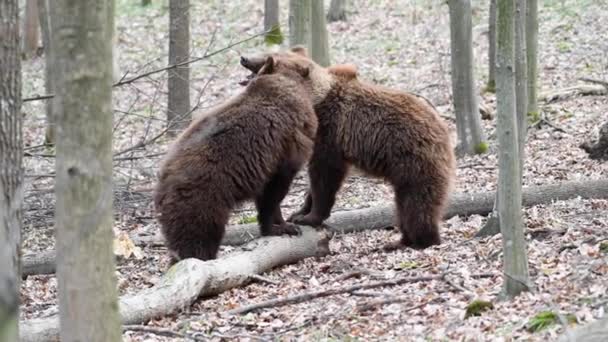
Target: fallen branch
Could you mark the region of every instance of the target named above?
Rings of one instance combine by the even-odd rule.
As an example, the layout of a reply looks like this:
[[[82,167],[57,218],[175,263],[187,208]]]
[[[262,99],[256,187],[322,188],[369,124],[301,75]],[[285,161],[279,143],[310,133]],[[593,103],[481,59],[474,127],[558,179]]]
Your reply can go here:
[[[384,281],[362,284],[312,292],[308,292],[288,297],[269,300],[238,308],[229,311],[226,313],[231,315],[240,314],[244,314],[264,308],[277,307],[309,301],[314,299],[352,292],[365,289],[371,289],[390,286],[395,286],[407,283],[436,280],[440,279],[445,275],[434,275],[431,276],[407,277]]]
[[[164,67],[146,72],[127,79],[125,77],[112,85],[112,87],[118,87],[123,85],[132,83],[140,79],[159,73],[204,60],[231,49],[234,47],[254,39],[258,37],[266,35],[269,31],[264,31],[228,45],[225,47],[209,53],[205,53],[203,56],[190,59],[176,64],[172,64]],[[44,95],[39,95],[23,98],[21,102],[28,102],[49,99],[53,98],[55,94],[48,94]]]
[[[259,274],[278,266],[293,263],[309,257],[326,255],[329,251],[329,235],[324,232],[318,232],[309,227],[302,227],[302,235],[295,237],[268,237],[253,241],[246,251],[229,255],[223,258],[205,262],[197,259],[185,259],[172,266],[154,287],[145,289],[134,295],[125,296],[120,299],[120,311],[123,325],[139,324],[155,317],[163,316],[190,305],[200,296],[208,296],[215,295],[235,287],[241,286],[250,281],[250,274]],[[57,316],[43,319],[34,319],[21,322],[20,333],[23,341],[44,341],[57,339],[59,331],[59,321]]]
[[[523,189],[523,205],[527,207],[542,204],[550,203],[557,200],[567,200],[579,197],[586,199],[608,199],[608,180],[588,180],[586,181],[574,181],[551,185],[527,187]],[[393,204],[388,204],[377,207],[347,211],[335,212],[326,222],[330,232],[341,234],[384,228],[393,225],[395,219]],[[446,219],[454,216],[485,215],[492,211],[496,192],[484,192],[467,194],[463,193],[453,195],[450,200],[450,204],[445,214]],[[228,226],[222,244],[234,246],[241,245],[260,237],[258,223]],[[23,261],[23,275],[41,274],[35,270],[46,270],[54,274],[54,251],[41,253],[32,257],[24,256]],[[164,242],[161,235],[132,237],[133,242],[137,245],[146,245],[163,246]]]
[[[399,303],[408,302],[412,300],[412,295],[406,295],[404,296],[397,296],[384,299],[372,300],[357,304],[357,309],[359,312],[363,312],[380,307],[385,305]],[[404,313],[416,310],[422,308],[434,300],[429,300],[431,301],[426,301],[420,304],[406,309],[400,312]]]
[[[378,288],[383,287],[396,286],[408,283],[420,282],[425,281],[440,280],[444,278],[446,274],[412,277],[406,277],[382,281],[370,283],[360,284],[332,289],[309,292],[283,298],[274,299],[234,309],[227,312],[227,314],[244,314],[264,308],[277,307],[291,304],[295,304],[319,298],[342,294],[355,292],[361,290]],[[487,273],[471,275],[471,277],[478,278],[491,277],[495,274]]]
[[[566,88],[551,92],[540,94],[538,98],[539,101],[547,103],[553,103],[566,100],[578,96],[601,95],[608,95],[608,87],[603,85],[595,84],[583,84]]]

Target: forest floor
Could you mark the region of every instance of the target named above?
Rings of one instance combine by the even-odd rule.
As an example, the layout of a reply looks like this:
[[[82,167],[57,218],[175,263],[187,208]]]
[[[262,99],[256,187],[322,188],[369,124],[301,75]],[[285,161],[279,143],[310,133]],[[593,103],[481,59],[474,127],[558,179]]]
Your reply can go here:
[[[277,284],[256,283],[199,301],[180,312],[148,322],[148,326],[166,328],[205,340],[381,340],[553,340],[565,330],[559,322],[537,332],[527,329],[534,316],[546,310],[574,316],[580,325],[606,315],[608,296],[608,201],[573,199],[524,209],[530,266],[534,290],[509,302],[498,299],[502,284],[501,237],[471,239],[487,219],[481,216],[453,217],[442,225],[443,244],[421,251],[405,250],[388,253],[374,251],[397,233],[381,230],[335,236],[329,246],[334,253],[319,260],[309,259],[265,273]],[[332,61],[356,63],[361,78],[427,96],[445,116],[453,117],[451,94],[448,9],[444,1],[357,0],[348,9],[348,21],[329,24]],[[163,130],[166,107],[166,73],[158,73],[114,90],[115,125],[114,148],[117,153],[146,140],[144,147],[120,154],[115,161],[115,233],[154,234],[159,230],[152,213],[151,194],[160,158],[172,139],[165,136],[149,141]],[[578,84],[581,77],[608,79],[608,32],[605,28],[608,5],[607,1],[545,0],[540,10],[539,71],[541,92],[549,92]],[[540,106],[545,120],[529,129],[525,163],[524,186],[550,184],[566,181],[607,178],[608,164],[589,160],[578,144],[593,137],[599,124],[608,120],[608,96],[585,96]],[[53,150],[41,147],[44,138],[44,102],[25,102],[26,173],[24,255],[54,248]],[[117,17],[121,71],[128,77],[166,66],[168,44],[168,1],[153,1],[153,6],[142,9],[137,1],[118,0]],[[258,0],[192,2],[192,56],[203,56],[205,52],[218,50],[261,31],[263,6]],[[257,38],[191,65],[191,98],[199,113],[242,90],[238,83],[248,73],[238,65],[239,54],[264,51],[263,39]],[[239,306],[298,293],[396,277],[439,274],[451,270],[449,279],[395,286],[374,291],[334,296],[227,318],[220,313]],[[495,120],[483,120],[484,131],[490,142],[489,154],[459,159],[456,192],[495,191],[497,182]],[[117,267],[120,294],[131,294],[154,285],[168,266],[164,247],[143,247],[142,258],[119,259]],[[334,211],[369,207],[392,201],[393,191],[384,181],[352,173],[341,190]],[[22,319],[41,317],[57,309],[57,282],[54,275],[31,276],[22,282]],[[487,78],[487,1],[474,1],[474,43],[478,89],[484,89]],[[44,93],[43,58],[36,58],[24,64],[24,97]],[[300,206],[308,180],[302,171],[282,205],[286,216]],[[495,307],[480,316],[465,318],[466,306],[476,298],[491,301]],[[170,341],[182,338],[130,331],[124,332],[124,341]],[[247,203],[233,213],[232,223],[250,221],[255,215],[252,204]],[[361,303],[404,295],[406,300],[361,311]],[[481,103],[495,111],[495,95],[480,91]],[[494,271],[496,276],[476,279],[474,273]],[[283,1],[281,19],[287,21],[287,1]],[[364,270],[362,275],[346,279],[351,272]],[[222,255],[236,248],[222,247]],[[454,120],[448,119],[451,129],[455,132]]]

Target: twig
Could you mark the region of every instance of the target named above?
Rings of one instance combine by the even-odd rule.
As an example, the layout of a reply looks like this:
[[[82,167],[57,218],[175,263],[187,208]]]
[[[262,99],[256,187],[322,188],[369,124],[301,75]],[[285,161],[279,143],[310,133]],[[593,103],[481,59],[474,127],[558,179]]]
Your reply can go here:
[[[253,281],[275,285],[280,285],[280,283],[279,282],[260,275],[254,274],[250,275],[249,278]]]
[[[270,30],[256,34],[228,45],[225,47],[203,55],[203,56],[194,58],[181,62],[147,72],[141,74],[127,79],[122,79],[112,85],[114,87],[118,87],[123,85],[132,83],[142,78],[150,76],[155,74],[187,65],[209,58],[233,48],[234,47],[264,35],[270,32]],[[47,94],[45,95],[39,95],[31,97],[23,98],[21,102],[26,102],[42,100],[53,98],[55,94]]]
[[[608,88],[608,81],[599,80],[586,77],[582,77],[578,79],[585,82],[592,83],[602,85]]]
[[[396,286],[407,283],[426,281],[439,280],[441,279],[446,275],[443,274],[437,275],[413,277],[405,277],[396,279],[377,282],[343,287],[339,288],[304,293],[288,297],[275,299],[262,302],[242,307],[227,311],[226,313],[230,315],[239,314],[243,314],[265,308],[276,307],[292,304],[296,304],[318,298],[326,297],[339,294],[350,293],[360,290],[391,286]],[[480,274],[475,277],[482,277],[493,276],[493,274]]]
[[[181,333],[179,333],[169,329],[140,325],[123,325],[123,331],[144,332],[149,333],[160,336],[185,339],[188,338],[194,339],[198,341],[203,341],[192,336],[187,336]]]
[[[397,296],[385,299],[369,301],[363,303],[357,304],[357,310],[361,312],[367,311],[384,305],[390,304],[401,303],[411,301],[412,297],[411,295],[405,295],[403,296]],[[432,302],[435,299],[427,301],[420,304],[406,309],[402,311],[404,313],[412,311],[423,307]]]

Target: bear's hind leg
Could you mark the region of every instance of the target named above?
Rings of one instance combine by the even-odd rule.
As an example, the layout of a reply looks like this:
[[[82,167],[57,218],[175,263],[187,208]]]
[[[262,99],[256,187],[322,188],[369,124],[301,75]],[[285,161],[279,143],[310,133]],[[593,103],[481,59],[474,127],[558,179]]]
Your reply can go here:
[[[273,236],[286,234],[289,235],[300,235],[300,230],[296,225],[285,222],[282,215],[280,207],[281,202],[287,194],[292,181],[299,169],[299,166],[287,162],[282,165],[264,187],[263,192],[255,201],[258,212],[258,220],[262,236]]]
[[[437,195],[433,190],[428,187],[422,186],[402,186],[395,186],[395,194],[399,228],[402,234],[400,241],[388,243],[385,247],[385,250],[391,250],[399,248],[408,247],[416,249],[424,249],[433,245],[437,245],[441,243],[439,231],[439,223],[441,218],[442,204]]]

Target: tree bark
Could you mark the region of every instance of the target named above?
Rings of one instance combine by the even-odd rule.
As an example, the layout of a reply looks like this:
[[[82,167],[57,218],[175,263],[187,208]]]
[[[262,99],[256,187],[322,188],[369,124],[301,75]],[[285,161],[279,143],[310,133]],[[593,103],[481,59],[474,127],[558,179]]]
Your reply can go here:
[[[167,118],[170,129],[168,131],[169,135],[174,136],[180,131],[187,127],[190,121],[190,100],[189,65],[184,65],[168,70],[168,101]],[[190,54],[190,29],[189,0],[170,0],[170,6],[169,10],[170,14],[169,43],[169,65],[174,65],[187,60]]]
[[[311,51],[311,10],[312,0],[289,0],[289,18],[290,40],[290,46],[301,45],[305,46]]]
[[[19,12],[17,0],[0,1],[0,35],[2,39],[0,46],[0,264],[0,341],[17,341],[19,337],[18,331],[19,311],[19,273],[20,237],[22,222],[22,183],[23,179],[22,162],[23,151],[21,101],[21,65],[19,35]]]
[[[23,51],[25,58],[30,59],[36,52],[38,47],[39,35],[39,22],[38,7],[37,0],[26,0],[25,18],[23,22]]]
[[[450,16],[452,85],[454,106],[459,144],[458,152],[472,154],[484,152],[487,148],[481,127],[481,121],[478,107],[473,64],[472,29],[472,13],[470,0],[449,0],[449,7]]]
[[[327,67],[330,65],[330,61],[328,37],[327,26],[324,8],[324,0],[312,0],[311,17],[311,36],[312,40],[311,44],[312,48],[311,54],[313,60],[322,66]]]
[[[120,301],[120,310],[123,324],[137,324],[159,316],[166,315],[190,305],[200,296],[211,296],[248,283],[252,275],[259,274],[278,266],[294,263],[305,258],[328,255],[329,249],[329,236],[323,232],[317,232],[313,229],[308,227],[302,227],[302,235],[295,237],[268,237],[254,241],[251,245],[246,247],[244,252],[231,254],[227,257],[205,262],[194,258],[182,260],[169,269],[156,285],[137,294],[123,297]],[[55,339],[58,333],[58,323],[56,317],[37,319],[22,322],[22,341],[45,341]]]
[[[518,128],[517,133],[517,137],[519,149],[520,182],[522,180],[523,172],[523,167],[525,159],[525,144],[528,124],[527,115],[528,97],[527,64],[526,41],[526,34],[525,30],[526,22],[526,0],[515,0],[515,15],[514,19],[515,29],[515,67],[516,71],[515,75],[516,109],[517,124]]]
[[[498,9],[497,16],[497,68],[496,72],[497,86],[497,133],[499,146],[498,208],[498,217],[500,229],[502,235],[504,259],[504,294],[510,298],[528,289],[529,280],[527,254],[522,219],[522,199],[517,117],[516,113],[517,103],[515,85],[514,27],[513,18],[515,14],[514,0],[497,0]]]
[[[488,36],[489,44],[488,57],[489,75],[488,73],[487,91],[491,92],[495,92],[496,84],[495,78],[496,62],[496,15],[497,11],[496,6],[496,0],[490,0],[489,21],[489,31]]]
[[[117,306],[116,278],[112,242],[112,111],[111,107],[112,69],[112,36],[114,28],[114,0],[56,0],[50,8],[52,43],[54,50],[56,72],[54,81],[56,99],[54,116],[58,124],[56,156],[56,224],[58,288],[61,328],[61,341],[119,341],[121,337]]]
[[[527,109],[531,116],[536,117],[539,111],[538,104],[537,64],[538,37],[538,0],[527,0],[526,13],[526,23],[525,27],[526,35],[527,71],[528,104]]]
[[[51,31],[49,13],[49,0],[38,0],[38,9],[40,28],[41,28],[45,59],[45,90],[47,94],[53,94],[53,71],[54,67],[53,56],[53,50],[51,42]],[[45,143],[51,145],[55,144],[56,129],[55,127],[56,123],[53,117],[53,108],[54,98],[50,98],[45,101],[46,111]]]
[[[346,16],[345,5],[346,7],[346,0],[331,0],[330,5],[327,16],[327,20],[330,22],[340,21],[344,21],[347,19]]]
[[[265,0],[264,5],[265,5],[264,10],[264,31],[268,31],[279,25],[279,0]]]
[[[608,180],[569,181],[559,184],[524,188],[523,195],[523,205],[527,207],[548,203],[559,200],[567,200],[579,197],[587,199],[608,199]],[[326,223],[332,233],[340,234],[385,228],[395,223],[394,210],[392,203],[377,207],[339,212],[334,212]],[[445,220],[453,216],[485,215],[492,211],[496,192],[485,192],[481,193],[458,193],[451,196],[449,206],[444,216]],[[54,251],[47,251],[31,256],[23,256],[22,276],[37,274],[50,274],[55,272],[54,259]],[[222,241],[222,245],[238,246],[251,241],[260,237],[258,224],[229,225],[226,229],[226,233]],[[153,236],[135,236],[131,238],[135,245],[148,245],[163,246],[164,242],[161,235]]]

